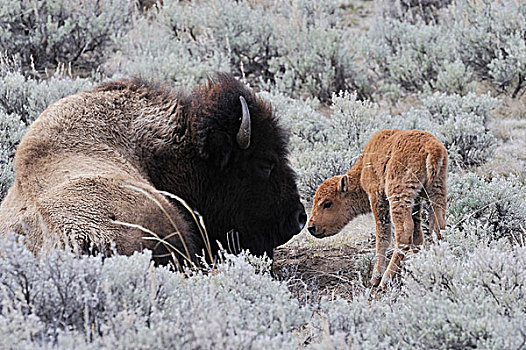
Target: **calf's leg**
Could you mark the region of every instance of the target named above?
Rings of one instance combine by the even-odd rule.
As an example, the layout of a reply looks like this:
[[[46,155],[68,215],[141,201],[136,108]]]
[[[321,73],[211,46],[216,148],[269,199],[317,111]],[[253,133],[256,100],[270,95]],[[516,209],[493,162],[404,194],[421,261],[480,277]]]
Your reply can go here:
[[[395,231],[395,235],[396,245],[395,250],[386,271],[383,276],[380,284],[380,288],[385,288],[386,284],[394,277],[398,270],[403,259],[411,247],[414,233],[414,224],[412,214],[413,201],[412,198],[395,196],[391,196],[390,200],[391,216]]]
[[[446,211],[447,203],[446,176],[444,173],[443,176],[436,179],[432,186],[428,191],[428,195],[430,207],[429,219],[429,228],[432,235],[436,235],[437,240],[442,240],[442,236],[440,231],[446,227]]]
[[[423,243],[423,233],[421,224],[422,220],[422,201],[420,197],[415,198],[415,203],[413,207],[412,214],[414,227],[413,236],[413,244],[418,251]]]
[[[370,194],[370,198],[371,208],[375,218],[376,224],[376,255],[377,259],[373,270],[373,274],[370,282],[372,286],[377,286],[380,282],[385,269],[387,260],[386,257],[386,253],[391,241],[391,223],[389,211],[389,203],[384,194],[373,193],[375,194]]]

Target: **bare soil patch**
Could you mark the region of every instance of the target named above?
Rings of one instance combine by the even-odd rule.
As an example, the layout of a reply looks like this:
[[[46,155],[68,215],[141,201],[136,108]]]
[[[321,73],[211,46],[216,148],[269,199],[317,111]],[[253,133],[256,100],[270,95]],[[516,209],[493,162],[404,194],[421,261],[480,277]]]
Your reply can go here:
[[[322,246],[289,248],[285,246],[276,249],[273,266],[273,272],[277,278],[289,281],[292,292],[301,300],[314,297],[327,296],[333,298],[337,295],[346,299],[351,299],[357,289],[362,289],[367,285],[374,263],[372,249],[361,249],[345,244],[337,247],[326,247]]]
[[[332,299],[337,296],[351,301],[358,292],[361,296],[366,288],[371,288],[369,282],[375,262],[375,225],[372,213],[357,218],[349,223],[340,233],[334,236],[321,239],[314,238],[305,230],[286,244],[275,249],[272,271],[276,278],[287,282],[293,295],[303,302],[326,296]],[[432,239],[425,224],[424,225],[424,247],[428,248],[432,243]],[[394,243],[392,238],[391,246],[387,253],[389,260],[392,253]],[[426,217],[423,222],[427,223]]]
[[[352,299],[355,291],[368,287],[369,280],[374,263],[375,240],[374,236],[375,228],[373,215],[365,215],[353,221],[337,235],[322,239],[315,238],[305,231],[286,244],[275,249],[273,266],[272,270],[276,278],[288,281],[292,293],[301,300],[326,296],[333,298],[337,295],[346,299]]]

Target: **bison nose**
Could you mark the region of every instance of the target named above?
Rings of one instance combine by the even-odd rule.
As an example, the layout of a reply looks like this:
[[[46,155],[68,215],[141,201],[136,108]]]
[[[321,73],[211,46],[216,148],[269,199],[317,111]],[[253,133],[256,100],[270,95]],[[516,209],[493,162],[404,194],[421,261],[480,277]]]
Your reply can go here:
[[[314,225],[312,225],[308,227],[308,231],[313,235],[317,234],[316,233],[316,226]]]
[[[288,240],[293,236],[299,233],[304,227],[307,221],[307,216],[305,212],[304,206],[298,201],[295,207],[285,219],[280,224],[280,230],[284,236]]]
[[[304,209],[303,208],[297,211],[297,219],[299,226],[300,230],[304,228],[305,225],[307,220],[307,216]]]

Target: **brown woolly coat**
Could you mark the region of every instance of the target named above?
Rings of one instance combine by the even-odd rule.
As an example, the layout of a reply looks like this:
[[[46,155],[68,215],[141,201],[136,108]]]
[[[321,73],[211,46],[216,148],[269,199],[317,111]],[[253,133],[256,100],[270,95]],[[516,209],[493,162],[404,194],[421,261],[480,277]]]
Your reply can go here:
[[[336,234],[348,223],[358,215],[373,212],[376,222],[376,244],[377,262],[371,283],[377,286],[382,278],[382,286],[394,275],[405,253],[412,246],[420,246],[423,242],[421,220],[422,198],[430,202],[430,230],[440,239],[440,230],[445,227],[447,160],[447,152],[443,144],[430,133],[419,130],[380,130],[371,138],[357,162],[346,174],[327,179],[318,189],[315,195],[309,223],[309,231],[317,237],[324,237]],[[385,255],[391,239],[391,222],[395,229],[396,249],[389,266],[385,272],[386,259]]]
[[[69,244],[81,251],[92,249],[109,252],[111,241],[120,242],[116,247],[119,253],[128,255],[144,248],[159,248],[157,242],[141,239],[146,234],[139,229],[124,226],[114,222],[133,223],[165,237],[176,230],[162,210],[166,210],[180,232],[189,233],[190,228],[177,209],[163,196],[157,193],[152,185],[148,171],[149,164],[143,161],[159,150],[148,146],[163,147],[161,139],[149,134],[147,128],[159,128],[161,120],[155,120],[156,106],[149,106],[149,113],[134,114],[133,110],[145,110],[144,106],[137,107],[141,100],[117,91],[94,93],[90,91],[78,94],[59,101],[48,107],[34,123],[18,147],[15,162],[16,175],[15,183],[2,203],[0,210],[0,232],[12,231],[28,236],[27,245],[36,253],[42,249]],[[184,251],[180,241],[174,237],[170,240],[177,247]],[[190,234],[186,236],[186,241],[193,251],[194,243]],[[156,205],[147,196],[155,198],[163,208]],[[127,119],[122,116],[128,114],[134,117]]]
[[[169,191],[182,198],[203,216],[213,254],[218,249],[217,240],[225,247],[232,245],[238,249],[249,249],[252,253],[272,255],[273,248],[287,241],[303,227],[306,217],[295,182],[295,175],[288,162],[285,132],[278,124],[268,104],[256,97],[253,92],[230,75],[218,74],[214,79],[188,93],[138,80],[108,82],[92,90],[67,97],[49,106],[32,125],[18,147],[15,160],[16,180],[0,207],[0,232],[14,231],[27,236],[27,245],[36,253],[48,247],[70,245],[85,253],[92,247],[107,252],[113,242],[118,253],[129,254],[144,248],[152,249],[159,260],[168,259],[166,246],[150,239],[154,234],[164,239],[181,252],[200,253],[205,247],[206,239],[202,239],[191,213],[177,202],[159,194],[157,190]],[[250,113],[251,127],[249,147],[241,147],[236,140],[242,118],[242,96]],[[184,243],[176,232],[181,232]]]

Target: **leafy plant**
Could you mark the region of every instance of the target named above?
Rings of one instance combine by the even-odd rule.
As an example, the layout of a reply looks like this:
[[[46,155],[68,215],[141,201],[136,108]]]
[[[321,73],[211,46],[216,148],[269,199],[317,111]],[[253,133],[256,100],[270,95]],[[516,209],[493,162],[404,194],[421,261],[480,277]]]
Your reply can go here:
[[[471,231],[474,225],[482,228],[482,232],[491,233],[487,240],[500,239],[504,237],[517,244],[526,245],[526,195],[525,186],[513,178],[506,179],[501,177],[494,177],[490,182],[471,173],[467,174],[451,174],[448,180],[448,191],[449,215],[448,220],[450,224],[461,229],[467,226]]]
[[[431,92],[437,90],[452,93],[464,94],[468,91],[471,80],[470,70],[458,58],[453,48],[453,39],[447,27],[435,24],[427,24],[422,22],[410,23],[386,17],[379,19],[369,31],[368,38],[363,49],[373,72],[381,78],[379,92],[389,89],[397,88],[404,92],[427,91]]]
[[[227,255],[213,271],[195,272],[187,276],[161,267],[154,267],[149,253],[137,253],[130,257],[116,256],[104,259],[90,256],[78,256],[66,251],[49,251],[37,258],[23,245],[21,237],[7,235],[0,243],[2,262],[0,266],[0,289],[3,295],[0,313],[0,331],[11,331],[15,325],[32,324],[34,328],[15,332],[25,346],[57,346],[66,348],[72,344],[83,347],[104,348],[127,348],[130,343],[142,348],[162,348],[176,344],[185,344],[190,347],[238,349],[250,347],[261,348],[297,348],[294,330],[306,322],[311,314],[309,309],[300,307],[298,301],[291,298],[285,284],[272,280],[264,262],[252,265],[244,254],[238,257]],[[7,334],[1,339],[14,339]]]

